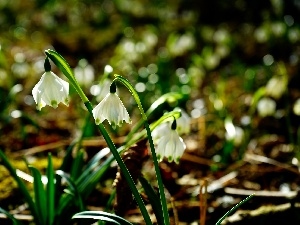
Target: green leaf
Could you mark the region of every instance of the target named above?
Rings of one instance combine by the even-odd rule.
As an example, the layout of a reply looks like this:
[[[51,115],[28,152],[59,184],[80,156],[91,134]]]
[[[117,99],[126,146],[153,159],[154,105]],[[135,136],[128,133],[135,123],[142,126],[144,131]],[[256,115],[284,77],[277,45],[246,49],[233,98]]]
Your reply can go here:
[[[71,143],[67,149],[66,153],[63,159],[63,161],[60,167],[60,170],[67,172],[69,172],[72,164],[73,162],[73,151],[74,147],[77,143],[77,141],[72,143]]]
[[[60,198],[57,211],[57,214],[59,214],[74,200],[74,196],[78,195],[82,199],[84,199],[89,196],[89,195],[99,182],[105,173],[110,167],[111,163],[114,161],[114,157],[111,155],[102,163],[99,166],[99,160],[106,156],[108,152],[106,151],[100,151],[91,159],[86,168],[79,178],[75,182],[71,180],[69,176],[64,172],[60,170],[56,171],[56,173],[60,178],[64,178],[69,185],[69,189],[72,194],[64,195]],[[77,201],[82,202],[79,198]]]
[[[48,221],[47,225],[52,225],[54,221],[55,215],[55,180],[53,166],[51,154],[49,152],[48,156],[48,160],[47,175],[48,182],[47,183],[47,199],[48,215],[47,219]]]
[[[38,219],[40,224],[46,224],[48,212],[47,206],[46,202],[47,202],[46,192],[44,188],[44,184],[42,182],[42,177],[39,171],[35,167],[31,166],[29,166],[30,169],[32,173],[34,180],[34,184],[33,182],[34,189],[35,203],[37,208],[38,214]]]
[[[71,201],[72,199],[76,203],[81,211],[85,210],[85,207],[80,194],[76,185],[73,180],[69,177],[70,176],[63,171],[59,170],[55,172],[57,173],[56,174],[62,178],[67,182],[68,186],[66,193],[68,193],[68,195],[65,195],[61,196],[57,210],[57,214],[61,215],[62,213],[67,207]]]
[[[252,98],[251,107],[250,105],[249,114],[252,115],[253,115],[257,106],[258,101],[264,96],[266,92],[266,88],[264,87],[262,87],[258,89],[254,94]]]
[[[116,224],[128,225],[132,225],[133,224],[123,218],[114,214],[108,213],[109,212],[99,211],[86,211],[75,214],[72,218],[75,219],[77,219],[86,218],[98,220],[103,220],[103,218],[107,219],[107,218],[112,220],[115,221]]]
[[[107,148],[104,148],[98,152],[98,153],[93,156],[91,160],[90,160],[86,166],[85,171],[88,170],[89,170],[93,169],[94,165],[98,165],[100,161],[101,160],[109,154],[110,152],[109,148],[105,147]],[[87,172],[90,173],[90,171]]]
[[[31,196],[24,183],[18,176],[16,172],[16,169],[12,166],[7,158],[4,153],[0,149],[0,159],[2,159],[2,161],[1,162],[10,173],[11,175],[18,185],[19,189],[21,192],[24,198],[27,203],[32,215],[33,215],[34,218],[36,223],[38,223],[38,214],[37,207],[34,202]]]
[[[159,197],[147,180],[143,177],[139,177],[139,180],[142,185],[149,200],[153,210],[157,220],[158,225],[159,224],[164,224],[164,220],[162,208],[161,202]]]
[[[80,184],[84,180],[94,173],[92,172],[97,172],[97,167],[101,167],[100,165],[101,161],[99,161],[110,153],[110,152],[109,148],[105,148],[101,150],[89,161],[84,169],[84,170],[81,175],[76,181],[77,184]]]
[[[94,167],[94,168],[90,173],[85,176],[80,177],[80,182],[76,182],[78,186],[78,188],[83,197],[86,198],[92,191],[96,186],[106,172],[110,167],[110,166],[114,159],[113,156],[110,156],[109,159],[104,162],[98,166]]]
[[[85,225],[88,224],[94,224],[95,222],[95,220],[99,220],[104,222],[108,222],[110,224],[112,224],[110,223],[120,225],[122,224],[114,220],[107,217],[101,216],[95,216],[92,218],[89,216],[81,216],[77,217],[76,215],[72,218],[75,219],[84,219],[84,223]]]
[[[76,156],[74,160],[73,159],[73,163],[72,165],[70,175],[71,173],[71,177],[74,181],[75,180],[79,177],[82,172],[83,167],[84,163],[84,152],[82,149],[78,151]]]
[[[22,225],[21,221],[19,221],[11,214],[2,208],[0,206],[0,212],[6,215],[8,219],[9,218],[13,223],[13,225]]]

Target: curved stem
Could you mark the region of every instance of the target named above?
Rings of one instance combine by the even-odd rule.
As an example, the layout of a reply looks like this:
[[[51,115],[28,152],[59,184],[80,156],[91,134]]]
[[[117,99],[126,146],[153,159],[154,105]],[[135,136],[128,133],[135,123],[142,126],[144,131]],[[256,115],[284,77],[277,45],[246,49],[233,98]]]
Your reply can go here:
[[[151,220],[147,211],[144,203],[139,193],[131,176],[124,162],[120,156],[117,149],[102,123],[98,124],[98,128],[102,134],[107,143],[107,144],[111,151],[121,170],[137,202],[143,216],[145,220],[146,224],[152,224]],[[92,115],[92,111],[93,109],[91,103],[88,101],[84,103],[90,114]]]
[[[119,154],[117,149],[109,135],[102,123],[98,124],[98,128],[105,140],[120,168],[131,190],[145,220],[146,224],[152,224],[150,217],[143,201],[128,170],[120,155]],[[64,58],[58,53],[53,50],[46,50],[45,52],[46,54],[64,74],[68,78],[70,82],[74,87],[83,101],[90,114],[93,115],[92,112],[93,108],[92,105],[86,96],[76,80],[70,67]]]
[[[166,199],[164,191],[164,188],[161,175],[159,166],[156,154],[149,124],[147,118],[147,117],[143,109],[141,102],[137,93],[133,87],[128,80],[119,75],[115,75],[115,79],[125,85],[132,94],[134,98],[137,103],[142,116],[143,121],[144,119],[144,124],[146,129],[149,142],[152,156],[156,174],[159,190],[160,198],[162,206],[163,215],[164,219],[164,223],[165,225],[169,225],[170,223]]]
[[[89,101],[75,78],[74,74],[66,60],[58,53],[56,51],[48,49],[48,50],[45,51],[45,53],[54,63],[68,79],[69,81],[78,93],[81,98],[83,102],[85,102]]]

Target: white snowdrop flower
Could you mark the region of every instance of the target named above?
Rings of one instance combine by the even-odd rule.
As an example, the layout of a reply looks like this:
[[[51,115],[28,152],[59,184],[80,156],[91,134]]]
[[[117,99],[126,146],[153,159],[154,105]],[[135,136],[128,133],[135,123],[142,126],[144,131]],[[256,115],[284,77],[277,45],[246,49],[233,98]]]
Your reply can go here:
[[[157,126],[151,133],[154,144],[157,144],[161,137],[168,132],[169,132],[170,128],[170,123],[168,122],[164,123],[162,123]]]
[[[276,107],[276,103],[273,99],[266,97],[260,99],[257,105],[258,114],[262,117],[271,116],[275,113]]]
[[[287,79],[283,76],[275,76],[271,78],[266,85],[266,93],[267,95],[276,99],[279,99],[283,94],[286,91],[287,87]]]
[[[85,59],[81,59],[78,64],[77,67],[74,68],[74,73],[75,77],[79,84],[80,84],[86,87],[90,86],[94,80],[95,76],[94,73],[94,69],[92,65],[88,64],[87,60]]]
[[[108,65],[107,64],[104,68],[104,73],[108,73],[108,74],[113,72],[113,70],[112,66]]]
[[[225,133],[226,140],[230,141],[234,141],[233,142],[235,146],[240,146],[243,140],[244,136],[244,131],[241,127],[235,126],[231,127],[234,129],[230,130],[232,129],[226,129],[226,135]]]
[[[33,98],[37,105],[37,109],[40,110],[45,106],[48,105],[54,107],[52,108],[57,108],[58,104],[61,102],[64,104],[68,106],[69,101],[68,97],[69,93],[69,83],[58,77],[57,75],[50,71],[51,67],[50,68],[50,63],[48,58],[46,58],[45,63],[45,71],[46,71],[42,76],[40,80],[34,87],[32,91]]]
[[[104,99],[92,110],[93,116],[97,125],[101,123],[106,119],[112,126],[115,129],[117,125],[120,126],[123,122],[124,121],[128,123],[131,123],[131,121],[128,113],[122,102],[116,93],[116,86],[113,82],[110,88],[110,93],[108,93]]]
[[[180,158],[184,152],[186,148],[186,146],[182,139],[178,134],[176,130],[176,120],[172,123],[171,130],[169,126],[168,125],[169,130],[163,134],[165,135],[161,137],[158,143],[156,150],[157,157],[160,162],[165,157],[167,158],[169,162],[175,161],[178,165]]]
[[[187,113],[182,109],[180,109],[181,111],[181,118],[180,116],[177,120],[177,126],[176,130],[177,130],[179,134],[189,134],[190,132],[191,127],[190,125],[191,119]]]
[[[298,116],[300,116],[300,98],[296,100],[293,107],[293,112]]]
[[[183,134],[189,134],[190,130],[190,123],[191,119],[187,113],[184,110],[180,109],[181,113],[181,117],[180,117],[176,120],[177,126],[176,130],[180,135]],[[162,123],[157,126],[151,133],[154,143],[157,144],[157,143],[162,136],[166,133],[169,132],[171,124],[170,122],[165,122],[167,123]],[[178,107],[177,109],[179,109]]]

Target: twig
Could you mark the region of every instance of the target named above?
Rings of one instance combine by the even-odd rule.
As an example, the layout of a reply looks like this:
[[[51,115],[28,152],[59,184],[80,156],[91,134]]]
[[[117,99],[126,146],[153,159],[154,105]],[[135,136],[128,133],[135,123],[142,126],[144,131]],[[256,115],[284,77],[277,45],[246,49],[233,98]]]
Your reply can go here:
[[[62,140],[60,141],[59,141],[43,145],[21,150],[13,153],[10,155],[13,157],[17,157],[33,155],[41,152],[55,149],[63,147],[71,144],[73,142],[70,140]],[[94,138],[96,139],[91,139],[83,140],[82,145],[82,146],[89,147],[106,146],[106,143],[104,139]],[[119,143],[123,143],[124,139],[124,137],[120,137],[120,138],[113,139],[114,143],[119,144]]]
[[[201,183],[200,186],[200,191],[199,195],[200,199],[200,225],[205,225],[206,220],[207,204],[207,190],[208,182],[205,178]]]
[[[268,197],[281,197],[291,199],[296,197],[297,195],[297,191],[290,191],[286,193],[285,192],[275,191],[270,191],[262,190],[264,191],[250,190],[240,189],[227,187],[224,189],[225,193],[235,195],[243,195],[248,196],[255,192],[255,196]]]
[[[173,211],[174,219],[174,223],[175,225],[179,225],[179,221],[177,209],[175,205],[175,202],[173,197],[171,197],[170,202],[171,202],[171,206]]]
[[[270,158],[264,156],[253,154],[248,154],[250,153],[246,154],[245,153],[244,161],[248,161],[249,162],[253,161],[265,163],[273,165],[287,170],[297,174],[298,176],[299,174],[299,170],[295,168],[294,168],[290,165],[282,163]]]

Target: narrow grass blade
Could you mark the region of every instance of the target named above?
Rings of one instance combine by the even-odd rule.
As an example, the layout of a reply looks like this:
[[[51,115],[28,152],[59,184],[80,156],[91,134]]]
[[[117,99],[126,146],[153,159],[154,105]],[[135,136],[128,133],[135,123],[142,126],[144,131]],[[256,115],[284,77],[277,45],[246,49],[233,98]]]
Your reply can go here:
[[[63,159],[63,161],[60,167],[60,170],[67,172],[69,172],[72,164],[73,162],[73,157],[72,155],[74,146],[78,143],[76,142],[72,142],[74,143],[71,143],[67,149],[66,154]]]
[[[99,211],[86,211],[78,213],[73,216],[73,219],[78,218],[88,218],[98,220],[103,220],[99,218],[107,218],[112,220],[119,224],[126,225],[131,225],[133,224],[123,218],[114,214],[108,213],[109,212]]]
[[[40,224],[46,224],[48,212],[47,206],[46,201],[47,203],[46,192],[44,188],[44,184],[42,182],[42,178],[40,172],[35,167],[29,166],[30,169],[34,178],[34,184],[33,182],[34,190],[35,202],[38,212],[38,219]]]
[[[37,221],[38,215],[37,208],[31,196],[24,183],[18,176],[16,172],[16,169],[12,166],[7,158],[4,153],[0,149],[0,159],[2,159],[1,163],[2,163],[9,172],[18,185],[19,189],[21,192],[25,200],[26,201],[31,212],[31,213],[36,221],[34,222],[38,223],[38,219]]]
[[[109,168],[110,164],[113,160],[114,159],[110,160],[107,164],[107,160],[101,163],[100,161],[103,157],[107,156],[110,152],[109,148],[105,148],[100,151],[89,161],[81,175],[76,181],[77,186],[78,185],[80,192],[84,195],[82,196],[87,196],[92,190],[96,184],[108,168]]]
[[[59,202],[57,210],[57,214],[61,214],[62,211],[66,209],[68,205],[70,205],[73,200],[74,202],[74,196],[79,195],[77,196],[81,198],[76,201],[82,202],[82,199],[84,199],[89,196],[89,195],[103,176],[110,166],[112,161],[114,160],[112,154],[109,158],[104,161],[101,165],[97,165],[95,161],[95,165],[91,164],[89,173],[85,173],[86,171],[78,178],[76,182],[72,181],[68,175],[62,171],[60,170],[56,171],[56,174],[61,178],[59,179],[64,178],[68,184],[70,191],[74,194],[70,195],[71,194],[61,196],[59,200]],[[80,210],[83,211],[84,209]]]
[[[254,197],[255,194],[253,194],[249,196],[240,202],[232,208],[220,218],[216,224],[216,225],[220,225],[223,220],[231,213],[238,208],[243,204],[250,200],[253,196]]]
[[[80,182],[76,182],[78,186],[79,191],[82,195],[83,198],[86,198],[92,191],[96,186],[99,181],[110,167],[111,163],[110,161],[105,161],[105,162],[98,166],[94,168],[94,170],[85,177],[82,178],[84,179],[80,179]]]
[[[70,175],[71,173],[71,177],[74,181],[75,180],[81,175],[83,169],[84,161],[84,152],[83,150],[79,150],[77,153],[77,154],[74,160],[73,159],[73,163],[72,165]]]
[[[93,167],[93,165],[98,164],[100,163],[98,162],[110,153],[110,152],[109,148],[105,147],[107,148],[104,148],[101,150],[95,155],[94,156],[87,164],[85,170],[89,170],[88,169]]]
[[[64,195],[60,198],[59,202],[59,206],[57,210],[57,214],[62,214],[62,213],[66,208],[69,204],[71,200],[75,201],[81,211],[85,210],[85,207],[81,196],[75,183],[74,182],[64,171],[59,170],[55,172],[57,173],[56,174],[66,181],[68,185],[68,188],[66,192],[69,195]],[[71,196],[72,198],[69,197]]]
[[[19,221],[11,214],[2,208],[0,206],[0,212],[6,215],[7,217],[8,218],[12,221],[13,225],[24,225],[20,222],[22,221]]]
[[[153,188],[149,183],[144,177],[139,177],[139,180],[142,185],[149,200],[153,210],[157,220],[158,225],[159,224],[164,224],[164,219],[163,214],[162,207],[159,195],[155,192]]]
[[[54,221],[55,215],[55,183],[54,170],[53,168],[52,157],[50,153],[48,156],[47,179],[48,179],[47,186],[47,200],[48,214],[47,219],[48,225],[52,225]]]

